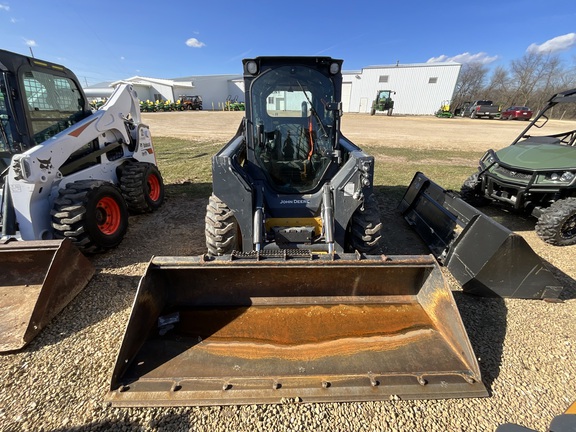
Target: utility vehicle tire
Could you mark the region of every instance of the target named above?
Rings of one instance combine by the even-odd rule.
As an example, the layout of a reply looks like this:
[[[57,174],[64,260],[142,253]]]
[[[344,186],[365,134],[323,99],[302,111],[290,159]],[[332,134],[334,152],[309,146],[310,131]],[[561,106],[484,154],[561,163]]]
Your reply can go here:
[[[356,251],[368,254],[380,254],[380,248],[381,230],[382,224],[380,220],[380,215],[378,205],[374,196],[370,195],[365,201],[363,207],[358,208],[353,214],[348,228],[346,245],[347,252],[352,252]]]
[[[240,245],[238,224],[231,209],[216,196],[212,194],[209,199],[209,202],[206,209],[205,224],[205,230],[206,244],[209,254],[216,256],[229,254],[234,250],[239,250]]]
[[[484,206],[490,203],[490,201],[488,198],[484,197],[480,188],[481,183],[478,177],[479,173],[475,173],[469,177],[465,181],[462,186],[460,192],[460,196],[464,201],[473,206],[478,207]]]
[[[164,200],[164,186],[162,177],[156,166],[150,163],[140,162],[130,162],[123,165],[119,176],[120,188],[128,209],[131,213],[138,214],[150,212],[157,210],[162,204]]]
[[[555,202],[549,207],[543,211],[535,226],[535,230],[539,237],[547,243],[557,246],[566,246],[576,244],[576,198],[566,198],[568,199],[559,200]]]
[[[128,211],[122,195],[117,187],[106,181],[90,180],[72,182],[59,192],[59,197],[55,200],[53,209],[51,212],[53,229],[57,238],[68,238],[81,250],[86,253],[99,253],[118,246],[122,240],[128,228]]]

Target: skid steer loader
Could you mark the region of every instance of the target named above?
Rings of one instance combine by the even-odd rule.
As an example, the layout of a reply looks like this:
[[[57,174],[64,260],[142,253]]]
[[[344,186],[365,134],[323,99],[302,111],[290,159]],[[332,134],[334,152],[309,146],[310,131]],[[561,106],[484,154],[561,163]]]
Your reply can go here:
[[[141,280],[113,373],[107,400],[118,406],[156,406],[278,403],[284,400],[317,401],[387,400],[391,397],[412,398],[478,397],[487,395],[476,360],[455,303],[433,256],[379,256],[380,222],[378,206],[372,192],[374,160],[340,133],[342,61],[324,57],[260,57],[243,61],[246,113],[236,136],[212,158],[213,190],[206,211],[206,241],[208,254],[197,257],[154,257]]]
[[[96,111],[92,111],[75,75],[65,67],[0,49],[0,217],[2,240],[0,251],[0,351],[16,350],[22,347],[88,283],[94,271],[90,262],[82,253],[101,252],[119,245],[127,229],[129,212],[140,213],[155,210],[162,204],[164,193],[163,180],[157,168],[149,128],[141,123],[137,96],[129,84],[119,85],[106,104]]]

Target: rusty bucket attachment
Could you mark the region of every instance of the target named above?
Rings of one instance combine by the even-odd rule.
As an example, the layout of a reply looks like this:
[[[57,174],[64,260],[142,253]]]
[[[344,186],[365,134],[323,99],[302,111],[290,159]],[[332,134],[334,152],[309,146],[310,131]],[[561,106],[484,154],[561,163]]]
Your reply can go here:
[[[393,396],[415,399],[482,397],[487,395],[475,357],[450,290],[446,286],[439,267],[432,256],[398,256],[314,255],[280,258],[267,252],[219,257],[154,257],[140,282],[106,399],[116,406],[164,406],[278,403],[287,400],[307,402],[386,400]]]
[[[68,240],[50,240],[48,241],[13,241],[0,245],[0,352],[14,351],[23,348],[83,289],[93,276],[94,269],[90,261]]]
[[[413,179],[400,204],[399,208],[405,219],[418,233],[439,261],[446,266],[467,293],[483,296],[513,298],[557,299],[563,289],[556,279],[546,267],[541,259],[521,236],[516,234],[465,202],[456,193],[445,190],[418,171]]]

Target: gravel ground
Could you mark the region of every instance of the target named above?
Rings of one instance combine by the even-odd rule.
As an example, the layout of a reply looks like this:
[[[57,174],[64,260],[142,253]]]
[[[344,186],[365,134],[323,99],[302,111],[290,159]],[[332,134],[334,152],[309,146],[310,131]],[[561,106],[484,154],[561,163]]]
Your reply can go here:
[[[554,248],[543,244],[532,232],[533,222],[514,218],[495,212],[490,214],[523,236],[546,261],[565,287],[562,303],[477,298],[464,295],[446,272],[479,363],[484,383],[491,393],[489,398],[422,401],[393,400],[381,402],[308,404],[290,402],[274,405],[168,408],[114,408],[103,402],[139,279],[152,255],[197,255],[204,252],[203,221],[206,202],[202,199],[186,200],[175,193],[156,214],[132,217],[126,238],[120,246],[109,253],[91,258],[97,270],[95,277],[70,305],[25,349],[16,353],[0,355],[0,431],[82,431],[86,430],[197,431],[307,431],[311,430],[326,431],[494,431],[499,424],[512,421],[541,431],[576,398],[576,287],[576,247]],[[493,129],[498,143],[521,126],[464,119],[444,122],[434,118],[371,118],[367,116],[348,116],[344,124],[345,133],[358,144],[395,137],[395,143],[423,140],[417,133],[435,138],[423,144],[446,148],[457,137],[466,136],[466,145],[487,147],[487,129]],[[219,138],[228,139],[238,126],[239,116],[234,113],[185,113],[186,118],[170,112],[145,116],[155,135],[179,135],[181,130],[194,129],[189,135],[199,138],[217,129]],[[419,239],[408,229],[395,211],[397,203],[378,196],[389,239],[385,245],[386,253],[426,253]]]

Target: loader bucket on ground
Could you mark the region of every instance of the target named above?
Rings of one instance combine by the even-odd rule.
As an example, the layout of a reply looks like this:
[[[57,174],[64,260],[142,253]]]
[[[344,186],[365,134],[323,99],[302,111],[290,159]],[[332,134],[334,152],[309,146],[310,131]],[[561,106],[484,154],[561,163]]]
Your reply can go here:
[[[446,286],[438,265],[432,256],[399,256],[313,255],[297,258],[280,258],[261,253],[248,257],[154,257],[140,282],[106,399],[116,406],[166,406],[277,403],[290,400],[308,402],[384,400],[394,397],[417,399],[479,397],[487,395],[474,354],[450,290]]]
[[[12,351],[20,349],[30,342],[89,282],[94,272],[91,262],[68,240],[51,240],[49,241],[13,241],[0,245],[0,352]]]
[[[545,266],[542,260],[521,236],[516,234],[465,202],[456,193],[445,190],[418,171],[413,179],[402,200],[399,207],[406,220],[418,233],[441,263],[446,266],[467,293],[489,297],[557,299],[563,288]]]

